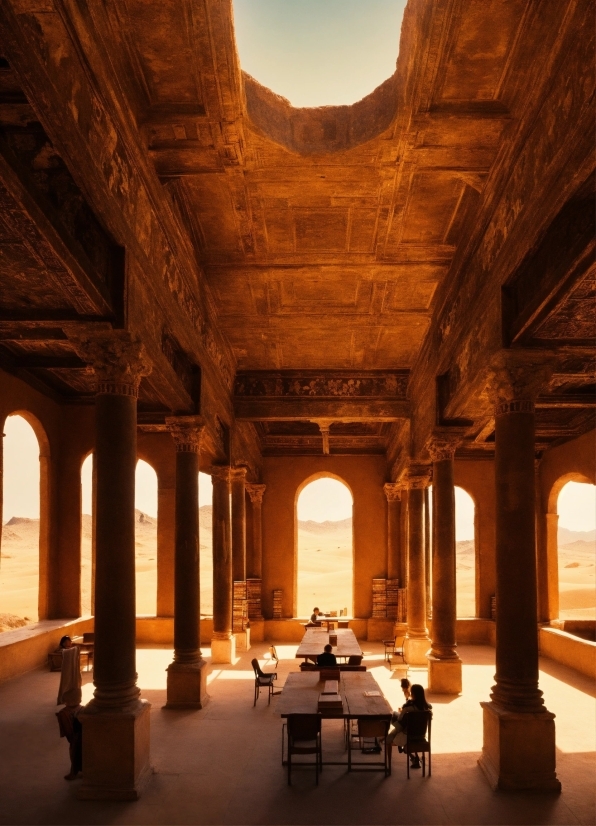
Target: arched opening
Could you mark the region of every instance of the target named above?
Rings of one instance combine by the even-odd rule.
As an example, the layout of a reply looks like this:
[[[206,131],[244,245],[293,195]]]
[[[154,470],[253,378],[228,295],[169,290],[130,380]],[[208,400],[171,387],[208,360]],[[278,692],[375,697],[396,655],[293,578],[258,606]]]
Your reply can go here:
[[[311,616],[313,607],[318,606],[324,614],[333,611],[351,616],[353,608],[353,540],[352,520],[353,500],[351,491],[342,480],[327,474],[322,474],[317,478],[309,480],[298,490],[296,500],[296,511],[297,615],[301,617]]]
[[[81,615],[83,616],[94,613],[93,587],[94,581],[94,527],[93,523],[94,515],[94,456],[91,452],[85,459],[81,468]]]
[[[595,573],[596,529],[596,486],[586,481],[578,481],[573,480],[565,482],[560,489],[556,501],[556,511],[558,515],[558,542],[559,619],[596,619],[596,582]]]
[[[135,483],[135,565],[136,587],[136,614],[155,616],[157,612],[157,513],[158,489],[156,472],[146,461],[139,459],[136,466]]]
[[[4,422],[3,507],[2,544],[0,562],[0,631],[9,630],[35,622],[44,616],[44,601],[40,586],[41,574],[45,573],[44,534],[47,530],[45,508],[48,504],[42,502],[42,492],[47,484],[47,441],[39,422],[28,415],[12,414]]]
[[[456,604],[456,613],[457,617],[467,618],[476,616],[476,550],[475,527],[475,506],[473,498],[463,488],[455,486],[456,541],[456,587],[457,591]]]
[[[200,553],[199,557],[200,569],[200,610],[201,616],[213,616],[213,565],[212,542],[212,483],[210,475],[200,472],[199,477],[199,535]]]

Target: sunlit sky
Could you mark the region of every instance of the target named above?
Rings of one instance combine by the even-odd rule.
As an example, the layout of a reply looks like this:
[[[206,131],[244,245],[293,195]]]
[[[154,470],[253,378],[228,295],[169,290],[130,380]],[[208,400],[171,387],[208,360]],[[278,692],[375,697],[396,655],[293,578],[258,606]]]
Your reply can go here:
[[[236,38],[241,67],[263,85],[286,98],[296,107],[314,107],[326,105],[352,104],[366,96],[394,73],[398,54],[401,26],[406,0],[233,0]]]
[[[6,420],[4,428],[4,523],[14,516],[39,518],[39,449],[36,437],[30,425],[21,416],[11,416]],[[303,489],[298,501],[298,519],[305,521],[341,520],[352,516],[352,498],[348,487],[334,479],[322,478]],[[576,531],[591,531],[596,529],[596,489],[593,485],[570,482],[563,487],[558,500],[559,526]],[[144,461],[138,461],[136,477],[136,507],[151,516],[157,516],[157,483],[155,471]],[[473,539],[473,520],[474,506],[471,497],[463,490],[456,488],[456,531],[458,540]],[[82,470],[83,498],[83,513],[91,513],[91,461],[89,456]],[[199,502],[200,506],[211,504],[212,488],[210,476],[200,473],[199,478]]]

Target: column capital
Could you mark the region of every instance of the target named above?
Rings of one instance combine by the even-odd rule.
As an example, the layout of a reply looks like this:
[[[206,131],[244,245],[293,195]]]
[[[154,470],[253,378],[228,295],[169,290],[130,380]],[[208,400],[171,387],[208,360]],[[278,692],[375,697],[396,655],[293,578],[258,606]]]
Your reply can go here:
[[[492,356],[487,378],[487,390],[495,404],[495,416],[516,412],[533,412],[535,399],[552,375],[554,364],[554,354],[548,351],[530,350],[500,350]]]
[[[432,480],[432,469],[430,466],[421,464],[411,464],[408,468],[402,480],[405,487],[410,490],[423,489],[429,486]]]
[[[435,429],[432,434],[427,443],[426,448],[433,462],[453,459],[456,450],[463,440],[464,436],[464,430],[460,428],[443,427]]]
[[[383,489],[386,496],[388,502],[395,501],[401,501],[401,493],[405,486],[402,482],[395,482],[393,483],[388,483],[384,484]]]
[[[210,469],[210,474],[212,477],[212,479],[216,479],[220,481],[223,481],[229,484],[231,480],[231,468],[226,465],[213,465]]]
[[[230,467],[230,478],[231,482],[238,481],[245,481],[248,470],[247,466],[238,465],[240,466]]]
[[[198,416],[177,416],[173,417],[166,417],[165,423],[173,438],[177,452],[185,452],[200,453],[200,448],[201,436],[205,426],[204,418]]]
[[[264,492],[265,494],[266,485],[262,484],[257,484],[247,483],[245,487],[248,494],[250,498],[252,504],[261,504],[263,500]]]
[[[68,333],[69,339],[78,355],[94,370],[97,381],[97,394],[107,394],[137,396],[141,378],[151,372],[152,367],[143,343],[138,336],[125,330],[114,330],[110,329],[90,330],[88,326],[81,325],[70,329]]]

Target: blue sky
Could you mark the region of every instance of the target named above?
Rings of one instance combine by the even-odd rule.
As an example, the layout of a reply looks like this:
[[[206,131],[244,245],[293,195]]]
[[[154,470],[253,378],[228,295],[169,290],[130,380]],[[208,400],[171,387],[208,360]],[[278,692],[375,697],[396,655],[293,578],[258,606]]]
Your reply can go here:
[[[350,104],[360,100],[393,74],[397,60],[402,17],[407,0],[233,0],[236,38],[242,68],[262,84],[286,98],[296,107]]]

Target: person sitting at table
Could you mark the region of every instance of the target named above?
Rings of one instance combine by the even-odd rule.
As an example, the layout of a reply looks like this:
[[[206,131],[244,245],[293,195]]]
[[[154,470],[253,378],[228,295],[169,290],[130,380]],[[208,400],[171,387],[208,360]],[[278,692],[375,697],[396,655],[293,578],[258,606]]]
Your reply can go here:
[[[311,616],[310,621],[312,623],[316,623],[320,622],[320,618],[324,617],[326,615],[322,613],[321,613],[319,608],[315,607]]]
[[[424,689],[420,684],[409,685],[410,697],[404,704],[404,706],[392,715],[392,722],[394,729],[387,735],[387,747],[397,745],[401,753],[407,742],[406,729],[404,723],[404,718],[409,712],[418,711],[430,711],[433,707],[426,701]],[[413,769],[420,768],[420,759],[417,753],[410,754],[411,768]],[[405,695],[406,690],[403,685],[403,682],[410,682],[402,680],[402,689]]]
[[[337,666],[337,660],[335,654],[332,653],[332,646],[328,643],[324,648],[324,652],[318,655],[316,661],[316,665],[326,667],[333,666]]]

